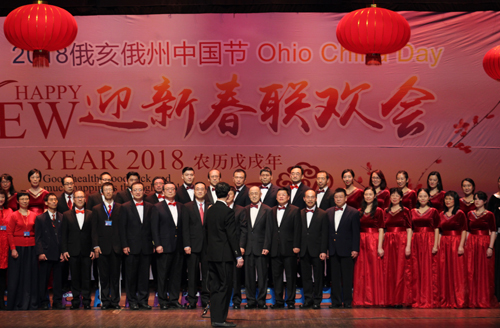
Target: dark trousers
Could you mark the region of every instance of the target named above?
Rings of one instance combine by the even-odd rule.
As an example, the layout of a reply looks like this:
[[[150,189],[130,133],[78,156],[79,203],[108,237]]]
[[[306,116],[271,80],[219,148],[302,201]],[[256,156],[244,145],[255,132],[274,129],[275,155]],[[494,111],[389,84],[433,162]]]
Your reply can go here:
[[[120,276],[120,267],[122,260],[122,254],[117,254],[112,249],[109,255],[100,254],[98,264],[99,275],[101,290],[100,298],[103,306],[115,305],[119,305],[120,299],[121,296],[119,292]]]
[[[6,308],[5,305],[4,297],[6,288],[7,288],[6,282],[7,276],[7,268],[3,269],[0,269],[0,309],[4,310]]]
[[[350,256],[346,257],[342,257],[337,254],[333,255],[330,255],[331,277],[332,277],[331,288],[331,301],[332,305],[342,305],[342,295],[343,297],[343,303],[346,305],[350,305],[352,302],[353,274],[354,270],[354,260]]]
[[[297,266],[297,256],[277,256],[271,258],[271,264],[273,273],[273,277],[276,300],[276,305],[281,305],[284,303],[283,292],[283,288],[284,284],[283,279],[283,270],[285,270],[285,274],[287,282],[287,296],[286,303],[289,305],[295,304],[296,288]]]
[[[318,257],[320,256],[313,257],[306,252],[305,256],[300,258],[301,272],[302,281],[304,293],[305,301],[306,304],[313,304],[320,305],[322,301],[322,293],[324,270],[323,265],[323,261]],[[312,278],[314,271],[314,285]]]
[[[200,279],[200,271],[199,266],[201,262],[201,273],[202,277],[201,284],[201,295],[202,305],[204,306],[208,303],[209,299],[209,293],[207,289],[207,284],[206,282],[208,270],[208,263],[206,259],[206,255],[205,251],[200,253],[192,253],[187,256],[188,282],[188,302],[191,304],[196,304],[198,300],[196,294],[198,290],[198,286]]]
[[[265,305],[266,301],[267,288],[268,280],[268,256],[258,256],[251,254],[253,255],[245,255],[244,269],[245,271],[245,289],[247,301],[247,304],[252,305],[258,304],[259,305]],[[256,300],[255,290],[256,274],[256,270],[258,278],[257,285],[259,292]]]
[[[137,304],[148,304],[149,292],[149,283],[150,261],[151,255],[141,254],[131,254],[125,255],[126,275],[126,293],[128,301],[130,305]]]
[[[38,262],[34,245],[26,247],[16,246],[16,249],[19,255],[16,259],[12,258],[11,253],[9,251],[8,270],[8,277],[9,277],[7,286],[8,290],[7,309],[10,310],[37,310],[39,301],[38,296],[38,284],[39,280],[38,273]]]
[[[39,298],[39,304],[41,305],[48,304],[50,301],[48,295],[48,286],[51,270],[53,273],[53,300],[52,304],[62,304],[62,262],[58,261],[52,261],[49,260],[45,261],[39,261],[39,290],[38,294]]]
[[[89,256],[79,255],[81,256],[70,256],[69,261],[69,265],[71,273],[71,289],[73,296],[72,305],[76,306],[80,306],[80,295],[82,296],[84,305],[90,305],[91,301],[90,295],[91,295],[90,287],[91,273],[91,265],[92,261]]]
[[[216,322],[220,323],[225,322],[227,318],[233,282],[234,262],[209,262],[209,269],[208,288],[210,292],[210,314],[212,323]]]
[[[232,298],[233,304],[238,305],[240,305],[242,301],[241,292],[242,281],[244,281],[244,269],[242,268],[237,268],[235,264],[233,272],[233,294]]]
[[[157,259],[157,264],[158,300],[161,305],[167,305],[172,302],[178,302],[179,298],[181,282],[181,273],[184,255],[176,251],[172,253],[166,253],[158,254]]]

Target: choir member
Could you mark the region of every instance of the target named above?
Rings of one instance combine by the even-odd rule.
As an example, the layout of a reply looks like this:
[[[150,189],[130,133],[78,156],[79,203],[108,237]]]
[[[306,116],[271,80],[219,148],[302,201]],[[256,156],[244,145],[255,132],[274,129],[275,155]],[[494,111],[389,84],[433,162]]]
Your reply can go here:
[[[13,210],[11,211],[16,211],[18,208],[17,198],[17,194],[13,184],[13,179],[11,175],[7,174],[2,174],[0,177],[0,183],[1,189],[5,191],[7,196],[6,205],[5,203],[4,208],[9,208]]]
[[[276,195],[279,187],[271,183],[273,178],[272,174],[272,170],[268,167],[264,167],[260,172],[260,176],[259,177],[262,184],[260,188],[261,190],[261,202],[272,208],[277,205]]]
[[[195,177],[195,170],[191,167],[185,167],[182,169],[182,173],[181,177],[184,183],[178,186],[176,193],[176,202],[180,202],[182,204],[186,204],[190,202],[194,201],[195,196],[195,192],[194,190],[195,186],[193,184]]]
[[[474,206],[475,201],[474,197],[475,191],[475,185],[474,181],[470,178],[464,178],[466,179],[462,180],[461,185],[464,195],[464,197],[460,198],[460,208],[464,213],[467,216],[469,212],[475,210],[475,204]]]
[[[427,180],[427,187],[430,191],[430,197],[431,206],[435,208],[440,212],[445,210],[444,205],[444,201],[445,194],[440,173],[437,171],[433,171],[429,173]],[[456,205],[459,206],[459,204]]]
[[[381,170],[376,170],[371,172],[370,177],[369,185],[375,190],[378,206],[382,209],[384,209],[388,207],[390,203],[390,196],[389,191],[387,188],[387,183],[384,175]]]
[[[236,196],[234,202],[237,205],[245,207],[251,203],[248,193],[249,192],[248,188],[245,184],[246,180],[246,173],[247,172],[242,169],[238,169],[233,172],[233,182],[235,186],[236,190]]]
[[[494,245],[496,237],[496,229],[495,218],[492,212],[485,209],[487,198],[486,192],[478,191],[474,196],[474,201],[476,209],[469,212],[468,217],[468,234],[465,250],[467,265],[469,292],[469,307],[474,308],[487,308],[494,307],[499,303],[494,293],[494,288],[495,284],[494,277]]]
[[[434,208],[430,207],[430,197],[429,190],[421,188],[417,191],[418,203],[416,208],[412,209],[410,213],[413,230],[411,259],[412,261],[412,289],[413,307],[422,308],[432,308],[438,306],[438,258],[437,254],[439,247],[439,225],[440,221],[439,212]]]
[[[407,172],[403,170],[402,170],[398,172],[397,173],[396,178],[397,186],[402,189],[403,194],[402,205],[402,206],[407,208],[409,210],[414,209],[417,203],[417,196],[415,191],[409,188],[408,187],[409,181],[409,177]]]
[[[29,171],[28,175],[28,179],[31,185],[31,187],[27,190],[29,197],[29,208],[27,208],[37,216],[41,214],[45,211],[46,207],[44,199],[49,192],[40,186],[40,181],[42,176],[41,171],[35,168]]]
[[[29,207],[30,195],[26,192],[17,192],[17,198],[20,209],[12,213],[7,229],[7,233],[9,242],[10,254],[8,262],[8,288],[7,310],[36,310],[38,307],[38,263],[35,248],[35,221],[36,217],[35,212],[28,209]]]
[[[164,177],[157,176],[152,179],[152,183],[151,183],[153,191],[153,192],[145,198],[145,200],[153,205],[165,200],[163,189],[164,185],[166,181]]]
[[[89,196],[87,201],[86,204],[86,208],[90,210],[93,210],[94,206],[103,204],[105,198],[104,194],[102,190],[102,187],[104,183],[111,183],[112,179],[111,175],[107,172],[104,172],[100,174],[100,175],[98,183],[99,185],[99,190]]]
[[[499,191],[493,194],[490,198],[487,205],[487,209],[494,214],[497,227],[497,236],[500,231],[500,178],[498,178],[497,183]],[[496,298],[500,300],[500,255],[498,255],[495,258],[495,292]],[[495,253],[500,254],[500,242],[498,240],[495,244]]]
[[[445,193],[444,204],[445,210],[440,213],[440,236],[438,256],[439,270],[439,278],[438,282],[439,292],[439,307],[454,308],[464,308],[468,306],[468,298],[467,263],[464,254],[464,247],[467,231],[467,219],[465,215],[459,208],[459,195],[454,191],[449,191]]]
[[[141,181],[139,173],[138,173],[134,171],[131,171],[127,173],[126,177],[127,187],[126,189],[121,191],[116,194],[116,202],[120,204],[124,204],[125,203],[133,200],[132,187],[132,185],[136,183]]]
[[[61,179],[62,184],[63,188],[63,192],[58,198],[58,203],[57,212],[62,213],[72,209],[73,208],[74,200],[74,196],[73,194],[75,190],[73,178],[71,176],[67,175]]]
[[[302,182],[304,171],[300,165],[296,165],[291,168],[290,175],[291,184],[286,187],[289,192],[289,203],[299,208],[300,210],[306,207],[306,205],[303,198],[304,198],[305,191],[311,189]]]
[[[384,251],[383,247],[384,235],[384,211],[379,207],[374,188],[370,186],[365,188],[363,195],[364,197],[361,204],[360,235],[360,251],[354,269],[354,282],[353,305],[358,306],[385,306],[384,295],[385,291],[384,284]]]
[[[411,263],[410,259],[412,234],[410,214],[408,209],[402,206],[402,202],[403,194],[401,188],[390,188],[390,198],[391,204],[384,212],[384,222],[386,230],[384,244],[385,257],[384,262],[386,275],[385,276],[385,304],[388,306],[398,307],[411,306]]]
[[[218,170],[214,169],[214,170],[209,171],[207,175],[208,175],[209,186],[207,186],[207,197],[210,204],[215,204],[216,200],[217,202],[217,197],[215,191],[215,186],[220,182],[221,178],[221,172]]]
[[[325,211],[329,208],[335,206],[335,203],[333,197],[333,190],[328,186],[330,183],[330,175],[325,171],[318,171],[316,179],[318,190],[316,191],[317,199],[317,206]]]
[[[363,197],[363,191],[360,189],[354,186],[354,181],[355,175],[353,169],[345,169],[342,173],[341,177],[344,183],[347,197],[347,204],[352,207],[356,209],[360,208]]]
[[[7,200],[8,198],[7,193],[3,188],[0,191],[0,310],[4,310],[5,308],[4,296],[6,288],[7,276],[8,261],[9,253],[9,246],[7,233],[7,229],[10,219],[12,213],[13,213],[12,209],[8,207]]]

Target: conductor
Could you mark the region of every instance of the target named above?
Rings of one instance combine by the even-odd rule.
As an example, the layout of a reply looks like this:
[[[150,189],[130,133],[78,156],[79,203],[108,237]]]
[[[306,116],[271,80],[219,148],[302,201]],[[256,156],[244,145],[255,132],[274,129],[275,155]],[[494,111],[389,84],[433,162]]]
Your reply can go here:
[[[238,261],[236,265],[239,268],[243,266],[243,259],[240,250],[236,232],[234,211],[227,206],[226,201],[230,187],[227,183],[221,182],[216,185],[215,190],[218,201],[205,212],[205,231],[207,244],[208,278],[207,282],[210,293],[210,300],[211,322],[213,327],[236,327],[234,323],[226,322],[232,289],[232,284],[234,265],[234,260]]]

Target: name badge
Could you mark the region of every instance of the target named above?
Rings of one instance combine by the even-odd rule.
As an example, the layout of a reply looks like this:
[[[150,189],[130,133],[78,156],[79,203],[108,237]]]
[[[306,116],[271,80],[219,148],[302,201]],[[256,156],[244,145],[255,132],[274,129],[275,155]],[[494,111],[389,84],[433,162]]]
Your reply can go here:
[[[29,237],[30,236],[30,232],[29,231],[25,231],[24,233],[24,237]]]
[[[0,231],[6,231],[7,227],[4,225],[5,226],[0,226]]]
[[[105,226],[112,226],[112,221],[110,220],[106,220],[105,222]]]

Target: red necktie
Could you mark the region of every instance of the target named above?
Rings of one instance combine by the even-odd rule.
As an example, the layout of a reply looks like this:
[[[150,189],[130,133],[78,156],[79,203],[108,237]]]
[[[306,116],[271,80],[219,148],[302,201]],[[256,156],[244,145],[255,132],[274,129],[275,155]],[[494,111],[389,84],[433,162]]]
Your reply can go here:
[[[68,195],[68,200],[67,205],[70,210],[72,209],[72,206],[73,204],[71,200],[71,195]]]
[[[85,212],[85,210],[79,210],[77,209],[75,210],[76,214],[84,214]]]
[[[176,202],[170,202],[169,201],[168,206],[176,206]]]
[[[110,215],[111,217],[112,207],[111,205],[107,205],[109,206],[109,210],[108,215],[109,213],[108,219]]]
[[[134,205],[139,206],[143,206],[144,205],[143,202],[139,202],[141,203],[137,203]]]
[[[318,193],[316,194],[323,193],[326,191],[324,189],[320,189],[316,192]]]
[[[287,208],[284,206],[278,206],[278,210],[284,210]]]
[[[204,222],[203,221],[204,217],[203,204],[200,203],[199,213],[201,218],[202,226]]]
[[[262,189],[268,189],[268,187],[263,185],[259,188]]]
[[[250,204],[250,208],[258,208],[258,204]]]
[[[336,205],[335,210],[336,211],[341,211],[344,209],[340,207],[338,207]]]
[[[291,190],[296,189],[298,189],[298,186],[293,184],[291,186]]]
[[[186,186],[186,190],[188,190],[193,189],[194,191],[194,186]]]

